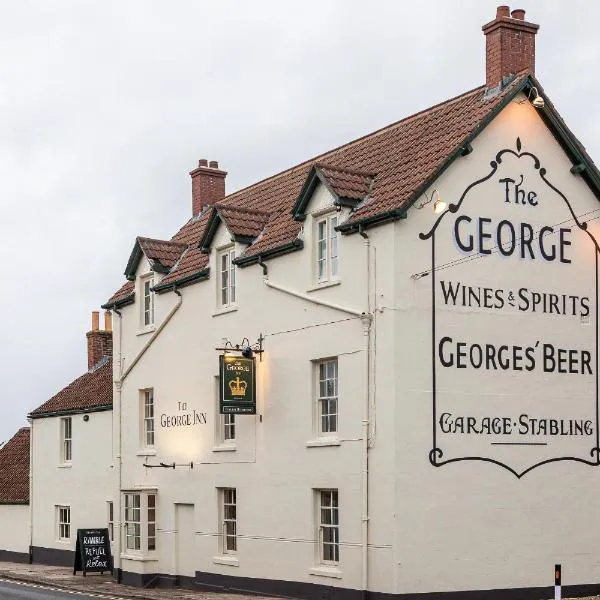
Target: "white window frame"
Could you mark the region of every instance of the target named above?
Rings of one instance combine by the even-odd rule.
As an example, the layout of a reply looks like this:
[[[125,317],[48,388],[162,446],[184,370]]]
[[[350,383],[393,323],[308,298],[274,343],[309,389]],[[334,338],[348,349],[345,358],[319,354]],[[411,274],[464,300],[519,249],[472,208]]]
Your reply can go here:
[[[237,488],[218,488],[219,504],[219,511],[220,552],[224,555],[235,555],[238,551],[237,492]]]
[[[70,464],[72,461],[72,417],[61,417],[60,422],[60,439],[61,443],[60,452],[60,459],[62,464]]]
[[[235,444],[236,440],[236,421],[234,413],[230,413],[226,414],[221,414],[222,440],[224,444]]]
[[[156,552],[157,547],[157,493],[153,491],[142,491],[128,490],[123,492],[123,520],[122,547],[125,554],[144,554]]]
[[[152,289],[154,282],[153,275],[148,275],[140,278],[141,315],[140,313],[141,329],[150,329],[154,327],[154,307],[155,293]]]
[[[236,448],[237,425],[239,425],[239,420],[236,423],[235,414],[220,414],[220,378],[218,375],[214,377],[215,395],[215,412],[216,416],[215,421],[214,444],[213,451],[234,451]]]
[[[156,423],[155,416],[155,411],[154,388],[147,388],[139,391],[140,395],[140,447],[153,449],[155,446],[155,427]]]
[[[316,504],[317,544],[318,548],[317,555],[318,564],[329,566],[338,566],[340,563],[340,552],[339,493],[337,489],[319,489],[315,490]]]
[[[107,522],[110,542],[114,542],[114,505],[113,501],[107,501]]]
[[[340,233],[334,228],[339,225],[339,214],[336,212],[319,215],[314,217],[314,277],[317,284],[333,282],[339,280],[339,265]]]
[[[331,357],[326,359],[321,359],[314,362],[315,391],[314,398],[315,431],[318,437],[337,437],[339,430],[339,363],[337,357]]]
[[[69,542],[71,539],[71,519],[70,506],[66,505],[57,505],[56,508],[57,536],[58,542]]]
[[[232,307],[236,305],[237,292],[236,287],[236,265],[232,262],[235,258],[235,246],[231,245],[218,250],[216,257],[217,263],[217,304],[220,309],[224,309]]]

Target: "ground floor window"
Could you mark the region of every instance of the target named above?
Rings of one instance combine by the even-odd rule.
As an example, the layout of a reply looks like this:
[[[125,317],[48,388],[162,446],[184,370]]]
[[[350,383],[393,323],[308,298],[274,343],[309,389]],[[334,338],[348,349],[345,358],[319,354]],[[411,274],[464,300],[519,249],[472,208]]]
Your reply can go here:
[[[109,536],[109,540],[112,542],[114,541],[114,505],[112,501],[107,501],[107,519]]]
[[[149,492],[125,492],[124,497],[124,546],[126,551],[156,551],[156,494]]]
[[[220,498],[221,530],[221,549],[224,554],[237,553],[237,494],[235,488],[224,488],[219,491]]]
[[[319,559],[322,564],[339,564],[339,515],[338,494],[338,490],[317,490],[318,516],[318,531]]]
[[[71,527],[71,523],[70,506],[57,506],[57,514],[58,536],[59,541],[69,541],[71,536],[70,537]]]

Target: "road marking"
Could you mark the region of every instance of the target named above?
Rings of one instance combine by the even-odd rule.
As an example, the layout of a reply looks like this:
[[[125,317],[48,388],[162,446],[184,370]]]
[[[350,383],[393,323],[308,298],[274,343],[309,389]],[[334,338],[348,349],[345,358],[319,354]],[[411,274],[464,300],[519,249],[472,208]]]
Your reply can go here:
[[[24,581],[20,581],[9,579],[0,578],[0,583],[4,583],[46,590],[50,591],[76,595],[86,595],[90,597],[99,598],[107,600],[130,600],[130,599],[121,597],[90,592],[76,591],[63,588],[58,588],[47,585],[32,583]]]

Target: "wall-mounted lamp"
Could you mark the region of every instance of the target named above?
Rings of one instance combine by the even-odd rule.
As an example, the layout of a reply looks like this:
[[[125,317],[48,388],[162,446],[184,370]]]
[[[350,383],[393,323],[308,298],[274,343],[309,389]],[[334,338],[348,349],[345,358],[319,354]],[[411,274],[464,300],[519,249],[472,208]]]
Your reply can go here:
[[[533,106],[537,108],[543,108],[545,105],[545,100],[540,96],[536,87],[531,87],[527,98],[531,101]]]
[[[254,354],[258,354],[262,362],[263,344],[264,338],[261,333],[258,339],[254,344],[251,344],[248,338],[244,337],[241,343],[233,345],[227,338],[223,338],[224,344],[222,347],[214,348],[218,351],[221,351],[225,353],[232,352],[240,352],[244,358],[252,358]]]
[[[429,197],[424,192],[425,200],[421,204],[417,206],[418,209],[422,209],[425,206],[433,202],[433,210],[434,214],[440,214],[445,211],[447,207],[447,203],[442,200],[436,188],[431,193]],[[434,201],[434,195],[436,196]]]

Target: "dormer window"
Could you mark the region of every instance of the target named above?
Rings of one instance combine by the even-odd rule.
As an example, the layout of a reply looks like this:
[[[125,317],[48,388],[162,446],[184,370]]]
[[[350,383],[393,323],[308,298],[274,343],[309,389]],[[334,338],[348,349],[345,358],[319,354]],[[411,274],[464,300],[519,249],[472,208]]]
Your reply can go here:
[[[231,246],[220,251],[217,255],[219,273],[218,286],[218,303],[220,308],[225,308],[233,306],[236,301],[236,268],[233,262],[235,255],[235,248]]]
[[[316,277],[317,283],[327,282],[337,280],[339,275],[338,253],[339,245],[339,233],[335,229],[338,224],[338,216],[336,214],[320,217],[315,220],[315,239]]]
[[[142,280],[142,327],[150,327],[154,325],[154,293],[152,289],[154,282],[151,276]]]

